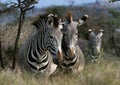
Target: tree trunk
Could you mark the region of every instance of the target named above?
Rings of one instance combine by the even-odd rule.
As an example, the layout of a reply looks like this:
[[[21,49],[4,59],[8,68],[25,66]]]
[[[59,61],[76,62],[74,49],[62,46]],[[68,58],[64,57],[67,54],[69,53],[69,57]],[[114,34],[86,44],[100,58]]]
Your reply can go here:
[[[15,46],[13,52],[14,52],[13,56],[13,60],[12,69],[15,69],[16,65],[16,60],[17,54],[18,50],[17,52],[18,46],[18,42],[20,38],[21,30],[22,29],[25,16],[25,12],[21,10],[20,15],[18,29],[17,36],[15,42]]]
[[[1,36],[0,38],[0,56],[1,66],[4,70],[4,67],[2,55],[1,44]]]

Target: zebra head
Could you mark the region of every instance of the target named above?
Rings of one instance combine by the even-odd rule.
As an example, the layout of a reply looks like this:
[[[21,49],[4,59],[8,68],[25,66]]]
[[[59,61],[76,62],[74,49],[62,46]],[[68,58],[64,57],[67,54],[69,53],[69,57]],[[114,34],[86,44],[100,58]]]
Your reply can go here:
[[[71,55],[73,55],[75,53],[75,49],[78,41],[78,32],[77,27],[81,25],[85,22],[88,17],[88,15],[84,15],[81,19],[79,19],[78,23],[77,21],[73,21],[73,17],[69,12],[66,18],[66,20],[64,26],[62,30],[63,34],[62,45],[63,52],[64,52],[66,56]]]
[[[59,19],[57,15],[50,14],[48,15],[48,19],[47,24],[48,22],[48,26],[50,29],[48,30],[50,30],[48,34],[45,35],[48,35],[49,33],[49,37],[46,43],[47,45],[47,47],[51,53],[53,57],[53,61],[56,63],[59,63],[56,61],[61,60],[62,60],[62,54],[61,45],[62,41],[61,43],[63,34],[61,31],[62,27],[61,23],[60,18]]]
[[[103,31],[102,29],[99,30],[97,34],[91,29],[89,29],[89,45],[90,55],[92,58],[93,59],[97,58],[96,59],[99,57],[101,46],[102,41]]]
[[[46,15],[46,14],[42,16],[39,16],[39,18],[37,18],[37,20],[32,23],[37,29],[39,33],[37,34],[41,34],[42,38],[43,36],[42,44],[42,48],[44,48],[44,50],[49,50],[49,51],[51,54],[53,58],[53,61],[61,60],[62,58],[61,43],[62,38],[63,34],[61,31],[62,26],[61,28],[60,24],[60,20],[57,15],[51,14]]]

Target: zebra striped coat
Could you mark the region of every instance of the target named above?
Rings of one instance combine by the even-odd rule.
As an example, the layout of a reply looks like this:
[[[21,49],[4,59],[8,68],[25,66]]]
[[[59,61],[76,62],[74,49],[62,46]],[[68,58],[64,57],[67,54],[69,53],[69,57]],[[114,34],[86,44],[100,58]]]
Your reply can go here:
[[[88,50],[90,58],[92,61],[93,62],[97,61],[100,56],[100,51],[102,42],[103,30],[102,29],[100,30],[99,31],[97,34],[91,29],[89,29],[89,33],[90,31],[89,36],[89,49]]]
[[[60,59],[62,56],[61,50],[61,46],[62,34],[61,29],[59,29],[59,21],[58,17],[52,14],[49,15],[39,16],[37,20],[36,20],[32,23],[36,28],[37,29],[35,33],[29,38],[21,48],[19,52],[18,63],[19,61],[18,65],[19,64],[22,70],[24,70],[24,69],[31,73],[31,72],[34,73],[40,74],[45,76],[49,76],[50,75],[56,70],[57,66],[54,62],[54,60],[57,61],[55,60],[60,60]]]
[[[64,59],[61,63],[61,68],[64,69],[64,70],[69,72],[69,71],[73,73],[76,73],[82,71],[84,67],[84,56],[81,50],[78,45],[78,39],[77,35],[78,37],[77,33],[78,35],[77,26],[78,26],[82,25],[86,20],[87,16],[82,17],[79,21],[79,22],[74,21],[72,20],[72,16],[69,14],[68,14],[66,22],[63,28],[63,35],[62,44],[62,48],[64,55]]]

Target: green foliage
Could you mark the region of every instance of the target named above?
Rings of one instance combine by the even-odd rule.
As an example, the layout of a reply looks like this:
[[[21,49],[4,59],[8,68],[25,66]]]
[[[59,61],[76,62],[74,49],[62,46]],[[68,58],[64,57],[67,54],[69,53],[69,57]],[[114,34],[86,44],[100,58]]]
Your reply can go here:
[[[109,10],[109,13],[113,16],[108,20],[110,21],[109,24],[110,26],[114,26],[119,27],[120,23],[120,12],[118,12],[114,10]]]
[[[0,2],[0,8],[6,8],[7,6],[7,5]]]
[[[66,13],[67,9],[67,7],[65,6],[51,6],[53,7],[49,7],[45,10],[46,12],[47,13],[51,13],[59,15],[57,16],[62,16]]]
[[[110,15],[111,13],[114,18],[120,17],[120,12],[113,10],[115,9],[110,9],[109,11]]]

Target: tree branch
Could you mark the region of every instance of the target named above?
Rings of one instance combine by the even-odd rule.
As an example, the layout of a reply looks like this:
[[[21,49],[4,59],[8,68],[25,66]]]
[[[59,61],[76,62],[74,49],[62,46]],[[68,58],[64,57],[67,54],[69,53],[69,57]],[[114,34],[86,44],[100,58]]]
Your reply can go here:
[[[19,7],[15,4],[13,5],[11,5],[11,6],[4,9],[0,10],[0,14],[10,12]]]
[[[12,6],[11,4],[7,4],[11,6],[5,8],[5,9],[0,10],[0,14],[13,11],[13,10],[17,8],[18,9],[20,10],[20,15],[18,29],[16,38],[15,43],[14,49],[13,52],[14,52],[13,56],[13,60],[12,69],[15,69],[16,63],[16,57],[18,45],[19,37],[20,39],[21,30],[23,26],[26,12],[29,10],[33,9],[35,6],[32,6],[37,3],[38,0],[17,0],[18,3],[12,3]]]
[[[31,6],[33,7],[25,8],[24,11],[25,11],[33,9],[35,6]]]

